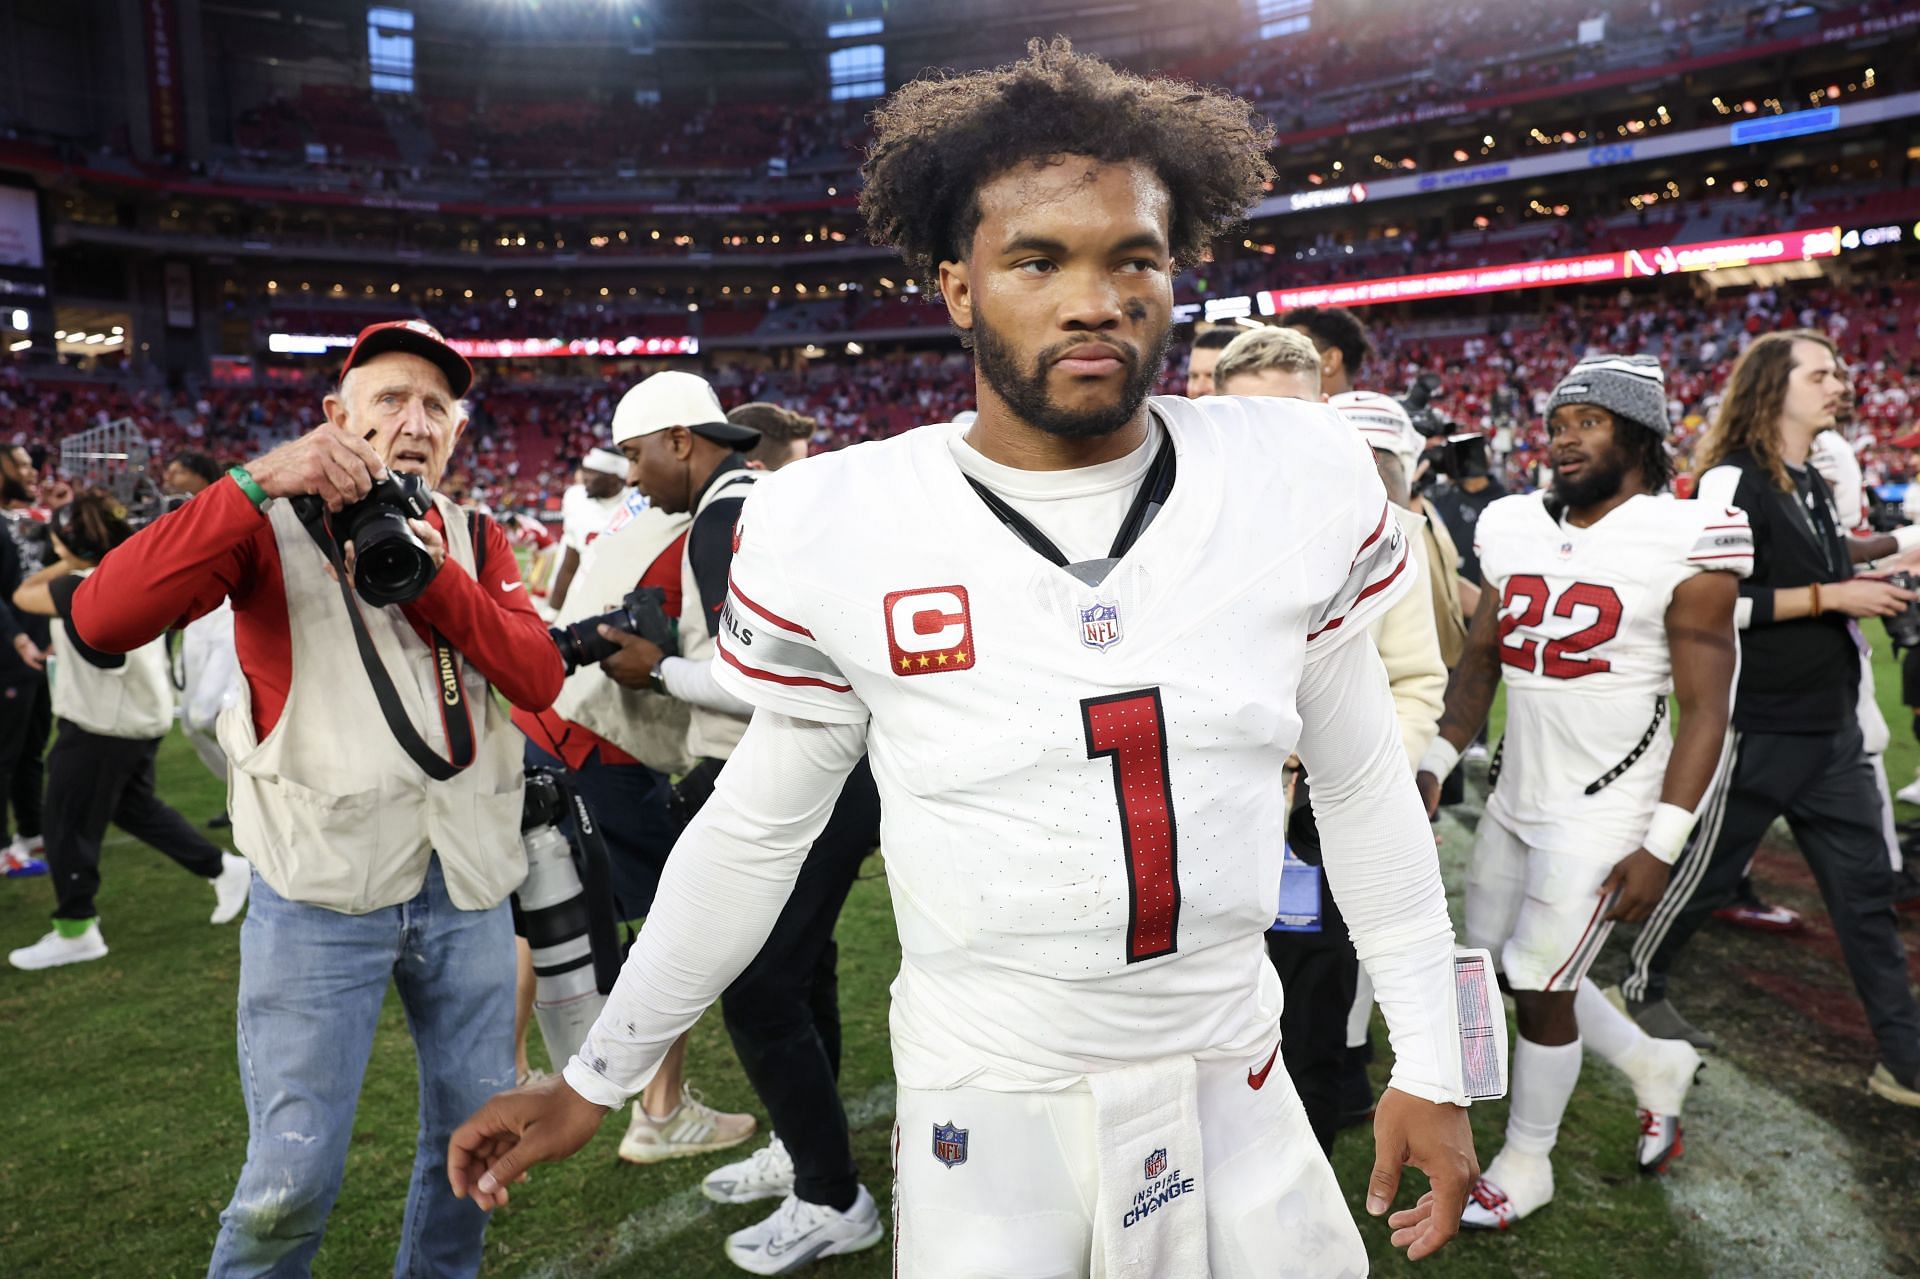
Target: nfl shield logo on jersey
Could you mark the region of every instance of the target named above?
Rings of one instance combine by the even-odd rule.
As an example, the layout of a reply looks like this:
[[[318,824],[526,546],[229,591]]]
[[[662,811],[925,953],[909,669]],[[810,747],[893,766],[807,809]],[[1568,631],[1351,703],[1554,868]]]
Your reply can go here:
[[[1166,1170],[1168,1162],[1166,1149],[1162,1148],[1154,1151],[1146,1158],[1144,1166],[1144,1180],[1151,1181],[1161,1176]]]
[[[932,1142],[933,1154],[942,1164],[950,1168],[966,1162],[968,1155],[968,1131],[949,1124],[934,1124]]]
[[[1081,642],[1088,647],[1103,651],[1122,639],[1120,616],[1116,603],[1097,602],[1090,607],[1080,610]]]

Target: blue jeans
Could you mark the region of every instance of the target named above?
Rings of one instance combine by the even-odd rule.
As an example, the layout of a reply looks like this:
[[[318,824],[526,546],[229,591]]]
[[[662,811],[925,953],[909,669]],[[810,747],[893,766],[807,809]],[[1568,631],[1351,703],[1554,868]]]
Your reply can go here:
[[[515,950],[508,906],[470,912],[453,906],[436,856],[421,892],[408,902],[357,917],[281,898],[255,873],[249,911],[242,929],[237,1037],[240,1074],[249,1118],[248,1155],[215,1244],[208,1278],[307,1276],[341,1185],[357,1101],[388,982],[398,987],[416,1052],[421,1080],[418,1143],[394,1274],[399,1279],[477,1275],[487,1214],[450,1193],[445,1156],[452,1131],[493,1094],[514,1085]]]

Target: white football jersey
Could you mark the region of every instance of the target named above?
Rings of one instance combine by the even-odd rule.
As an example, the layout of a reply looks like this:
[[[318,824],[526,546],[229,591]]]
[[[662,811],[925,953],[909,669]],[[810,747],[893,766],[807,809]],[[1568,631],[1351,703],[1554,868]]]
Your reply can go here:
[[[1271,1047],[1282,996],[1262,942],[1277,900],[1282,844],[1282,767],[1300,735],[1295,696],[1306,663],[1356,636],[1408,586],[1407,551],[1363,441],[1325,406],[1276,399],[1150,400],[1176,450],[1177,475],[1165,507],[1099,586],[1089,586],[1034,550],[999,520],[954,462],[948,423],[796,463],[756,485],[742,513],[715,669],[724,687],[757,706],[805,719],[869,724],[869,753],[882,800],[882,837],[903,951],[892,1015],[896,1077],[907,1088],[1049,1089],[1099,1069],[1171,1055],[1242,1056]]]
[[[1488,586],[1500,592],[1500,653],[1507,690],[1507,718],[1497,783],[1485,810],[1534,848],[1616,859],[1637,848],[1659,798],[1671,745],[1671,726],[1663,719],[1673,679],[1664,620],[1676,586],[1697,572],[1726,571],[1745,578],[1753,567],[1753,542],[1746,514],[1738,509],[1663,496],[1633,496],[1589,528],[1578,528],[1548,513],[1542,492],[1499,499],[1482,513],[1474,542]]]

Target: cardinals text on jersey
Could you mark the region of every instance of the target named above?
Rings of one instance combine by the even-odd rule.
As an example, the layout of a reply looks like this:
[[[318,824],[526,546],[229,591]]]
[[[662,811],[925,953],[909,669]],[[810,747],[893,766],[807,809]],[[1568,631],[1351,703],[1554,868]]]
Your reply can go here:
[[[759,707],[820,722],[867,722],[903,955],[893,1013],[896,1075],[907,1088],[1041,1088],[1118,1063],[1172,1055],[1245,1056],[1272,1047],[1280,996],[1262,941],[1278,892],[1283,765],[1300,733],[1294,698],[1305,664],[1358,634],[1407,587],[1406,548],[1364,445],[1328,408],[1285,400],[1150,401],[1176,448],[1177,480],[1160,515],[1096,588],[1041,557],[994,516],[954,462],[947,424],[804,461],[757,484],[745,507],[716,670],[724,686]]]
[[[1551,516],[1541,493],[1501,498],[1484,511],[1476,532],[1476,547],[1489,588],[1500,591],[1500,655],[1509,696],[1500,772],[1486,811],[1534,848],[1615,859],[1636,848],[1659,797],[1672,740],[1664,712],[1673,681],[1664,620],[1676,586],[1695,572],[1726,571],[1744,577],[1752,570],[1753,544],[1746,514],[1738,509],[1646,495],[1632,497],[1590,527],[1579,528]]]

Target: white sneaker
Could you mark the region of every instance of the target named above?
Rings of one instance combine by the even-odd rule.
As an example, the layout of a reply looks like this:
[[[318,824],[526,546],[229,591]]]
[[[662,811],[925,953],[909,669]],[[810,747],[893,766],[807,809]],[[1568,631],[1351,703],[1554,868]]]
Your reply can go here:
[[[1902,802],[1915,805],[1920,805],[1920,776],[1916,776],[1914,781],[1895,792],[1895,798]]]
[[[789,1194],[775,1212],[763,1222],[728,1236],[725,1254],[737,1266],[754,1274],[771,1275],[793,1272],[823,1257],[852,1253],[878,1244],[885,1232],[876,1204],[865,1187],[861,1186],[854,1204],[844,1212],[807,1202]]]
[[[24,970],[36,970],[96,960],[108,955],[108,948],[101,934],[98,919],[90,920],[87,930],[76,938],[63,937],[57,930],[49,933],[33,945],[11,951],[8,960],[13,967]]]
[[[1472,1230],[1503,1230],[1552,1201],[1554,1190],[1550,1161],[1541,1158],[1509,1156],[1503,1151],[1471,1188],[1461,1221],[1462,1228]]]
[[[250,889],[251,867],[245,859],[232,854],[222,853],[222,872],[211,881],[216,895],[216,906],[209,920],[215,925],[229,922],[239,915],[247,901]]]
[[[648,1164],[730,1148],[747,1140],[755,1132],[756,1122],[752,1115],[720,1112],[706,1105],[695,1092],[683,1085],[680,1104],[670,1115],[657,1119],[647,1114],[640,1099],[634,1100],[632,1121],[617,1150],[620,1158],[629,1162]]]
[[[702,1193],[710,1200],[720,1203],[747,1203],[772,1198],[784,1198],[793,1192],[795,1175],[793,1162],[783,1143],[776,1134],[769,1144],[742,1160],[722,1166],[708,1174],[701,1184]]]
[[[1685,1040],[1651,1039],[1637,1050],[1632,1069],[1628,1071],[1639,1109],[1638,1165],[1644,1173],[1664,1172],[1670,1163],[1684,1152],[1681,1114],[1687,1094],[1705,1063],[1699,1053]]]

